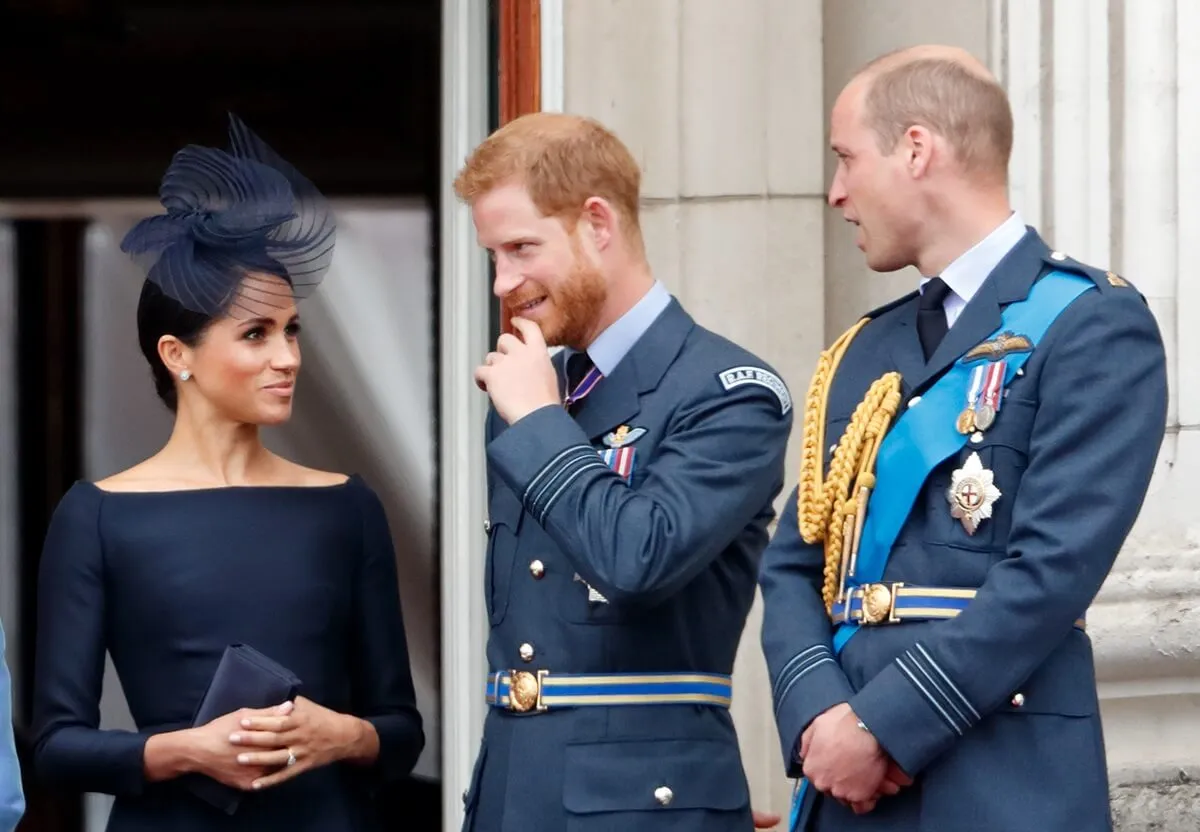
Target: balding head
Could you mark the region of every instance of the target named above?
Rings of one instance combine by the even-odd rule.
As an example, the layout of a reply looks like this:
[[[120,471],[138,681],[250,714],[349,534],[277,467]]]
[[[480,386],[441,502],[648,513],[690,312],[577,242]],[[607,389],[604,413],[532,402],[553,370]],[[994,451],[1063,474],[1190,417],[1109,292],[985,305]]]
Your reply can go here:
[[[907,130],[914,126],[922,126],[946,140],[966,172],[1002,182],[1006,181],[1012,146],[1013,128],[1012,112],[1004,89],[984,64],[968,52],[959,48],[939,45],[922,45],[895,51],[876,59],[861,69],[847,88],[846,93],[862,95],[862,121],[877,135],[881,152],[890,153]]]

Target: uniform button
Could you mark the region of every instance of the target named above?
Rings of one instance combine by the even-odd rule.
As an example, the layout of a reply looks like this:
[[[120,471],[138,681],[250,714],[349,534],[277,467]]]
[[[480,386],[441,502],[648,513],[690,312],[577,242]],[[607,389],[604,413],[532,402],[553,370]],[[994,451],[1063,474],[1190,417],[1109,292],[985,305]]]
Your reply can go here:
[[[485,534],[490,533],[491,525],[490,520],[484,520],[483,526]]]
[[[464,807],[467,803],[468,797],[468,790],[464,790],[461,796]]]
[[[669,805],[673,799],[673,792],[668,786],[661,786],[655,789],[654,794],[655,799],[660,805],[665,806]]]
[[[529,565],[529,570],[534,579],[538,579],[542,578],[545,572],[544,564],[541,560],[535,559]]]
[[[918,395],[909,400],[906,406],[910,408],[916,405],[920,402],[922,397]]]
[[[1013,707],[1019,708],[1023,706],[1025,702],[1025,696],[1019,692],[1014,694],[1011,700],[1011,703]]]
[[[1063,261],[1067,259],[1066,255],[1059,251],[1051,251],[1050,258],[1055,261]]]
[[[531,662],[535,654],[533,646],[529,643],[522,643],[519,647],[519,654],[521,659],[525,662]]]

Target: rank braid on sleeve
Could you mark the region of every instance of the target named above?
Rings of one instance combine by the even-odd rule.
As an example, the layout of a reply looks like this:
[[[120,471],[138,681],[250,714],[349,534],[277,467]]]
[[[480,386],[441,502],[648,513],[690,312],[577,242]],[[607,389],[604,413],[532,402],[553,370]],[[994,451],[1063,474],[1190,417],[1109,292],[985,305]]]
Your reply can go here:
[[[873,471],[880,443],[899,407],[901,376],[895,372],[888,373],[873,382],[854,412],[833,454],[827,479],[823,478],[823,455],[828,395],[838,366],[852,340],[868,322],[870,318],[863,318],[838,338],[819,358],[806,394],[800,471],[798,481],[798,520],[801,536],[807,544],[824,543],[825,561],[822,594],[827,614],[831,614],[834,601],[844,580],[844,574],[857,549],[869,497],[875,483]]]

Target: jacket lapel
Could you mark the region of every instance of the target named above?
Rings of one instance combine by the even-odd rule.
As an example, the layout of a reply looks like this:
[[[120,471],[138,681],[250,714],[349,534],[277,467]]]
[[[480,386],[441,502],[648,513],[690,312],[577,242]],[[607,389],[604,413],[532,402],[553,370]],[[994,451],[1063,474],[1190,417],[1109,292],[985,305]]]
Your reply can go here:
[[[884,342],[891,344],[891,357],[895,370],[901,374],[902,395],[906,397],[911,394],[913,387],[912,382],[923,375],[926,364],[915,324],[918,299],[914,299],[894,317],[893,329]]]

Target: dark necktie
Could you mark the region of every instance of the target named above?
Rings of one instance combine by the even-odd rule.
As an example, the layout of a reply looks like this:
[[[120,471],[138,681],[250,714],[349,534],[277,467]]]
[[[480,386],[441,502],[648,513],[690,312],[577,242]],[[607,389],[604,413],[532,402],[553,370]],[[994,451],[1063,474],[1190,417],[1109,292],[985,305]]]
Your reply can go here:
[[[950,292],[950,287],[939,277],[934,277],[924,286],[919,301],[917,319],[918,332],[925,359],[928,361],[947,332],[948,328],[943,302]]]
[[[571,393],[581,382],[593,365],[586,352],[575,352],[568,359],[566,365],[567,393]]]

